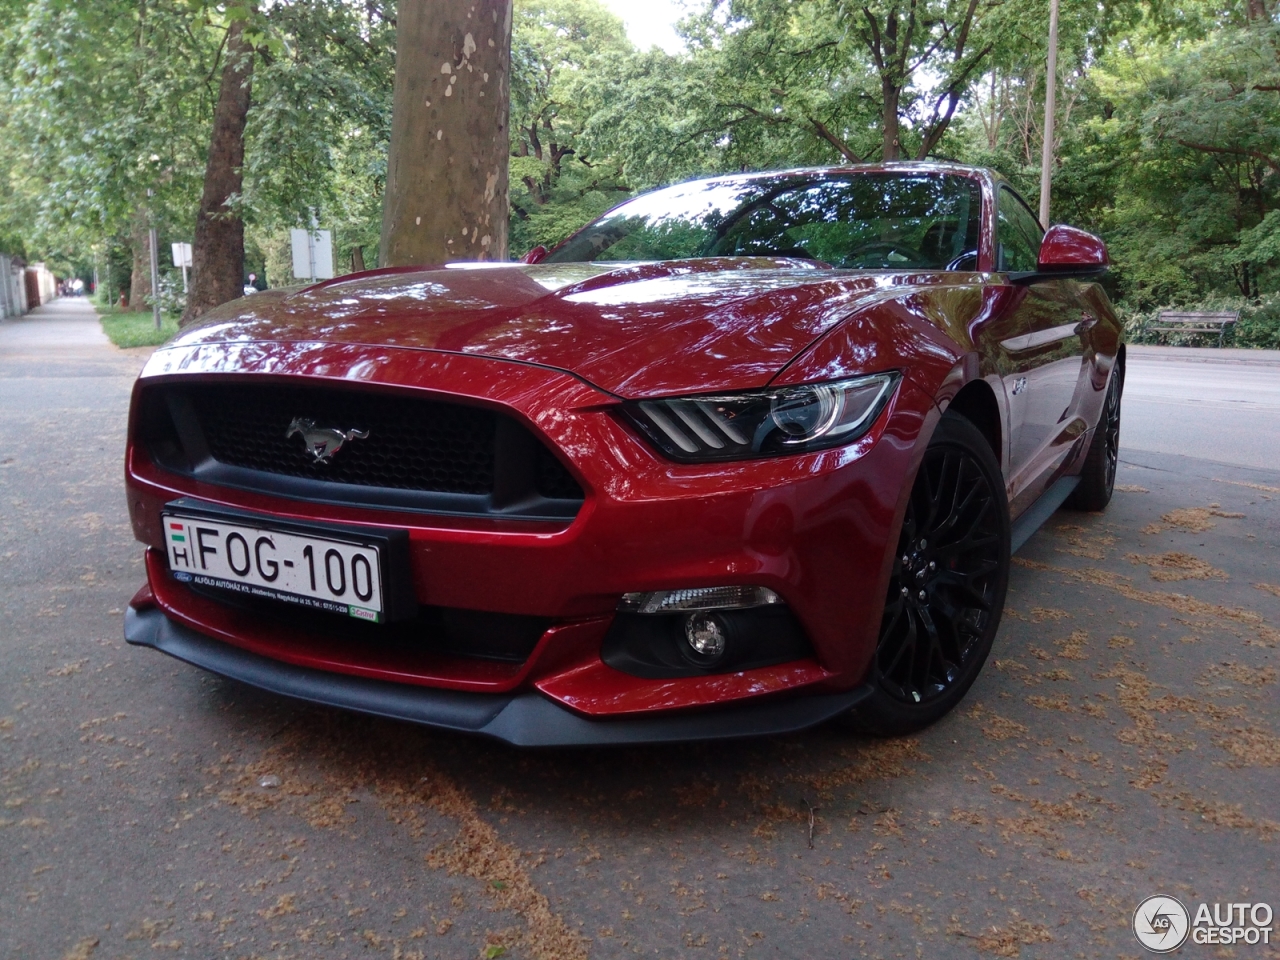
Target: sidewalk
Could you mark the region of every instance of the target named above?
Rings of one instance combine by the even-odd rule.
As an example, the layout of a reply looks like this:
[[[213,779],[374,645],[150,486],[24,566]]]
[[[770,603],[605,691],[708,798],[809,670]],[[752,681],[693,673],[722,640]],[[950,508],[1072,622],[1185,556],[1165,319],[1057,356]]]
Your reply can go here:
[[[48,376],[56,366],[61,376],[135,375],[153,350],[121,350],[113,346],[102,330],[97,313],[87,298],[60,298],[34,309],[24,316],[0,321],[0,377]]]
[[[0,353],[92,350],[111,346],[99,323],[97,314],[87,298],[60,298],[32,310],[25,315],[0,322]]]

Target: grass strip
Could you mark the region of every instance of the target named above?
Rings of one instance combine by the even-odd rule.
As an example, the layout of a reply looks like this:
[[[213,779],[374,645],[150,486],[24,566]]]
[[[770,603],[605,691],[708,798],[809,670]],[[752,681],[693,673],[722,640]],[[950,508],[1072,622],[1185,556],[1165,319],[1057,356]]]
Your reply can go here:
[[[151,312],[122,311],[117,307],[104,305],[94,302],[103,330],[114,345],[120,348],[159,346],[176,334],[178,330],[177,317],[163,316],[161,330],[156,330]]]

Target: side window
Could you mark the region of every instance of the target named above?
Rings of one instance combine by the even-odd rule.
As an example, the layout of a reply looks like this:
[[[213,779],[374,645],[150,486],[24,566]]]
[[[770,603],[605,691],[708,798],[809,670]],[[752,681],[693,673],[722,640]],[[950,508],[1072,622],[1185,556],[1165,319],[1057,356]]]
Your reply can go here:
[[[1008,187],[1000,187],[997,211],[997,241],[999,245],[998,270],[1012,272],[1033,271],[1037,269],[1039,250],[1043,237],[1043,232],[1035,218],[1020,199]]]

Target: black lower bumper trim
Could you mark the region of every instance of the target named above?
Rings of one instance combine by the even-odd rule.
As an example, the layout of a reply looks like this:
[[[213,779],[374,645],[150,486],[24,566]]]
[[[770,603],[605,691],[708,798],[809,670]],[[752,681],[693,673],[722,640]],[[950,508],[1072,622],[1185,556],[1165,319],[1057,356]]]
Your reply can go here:
[[[702,711],[624,719],[592,720],[581,717],[534,691],[514,694],[475,694],[384,682],[296,666],[263,657],[206,636],[173,621],[155,607],[140,611],[130,607],[125,614],[125,638],[130,644],[152,647],[193,665],[267,691],[313,703],[460,732],[480,734],[518,746],[535,747],[641,744],[712,740],[793,733],[812,727],[847,711],[869,694],[867,686],[841,693],[804,695]]]

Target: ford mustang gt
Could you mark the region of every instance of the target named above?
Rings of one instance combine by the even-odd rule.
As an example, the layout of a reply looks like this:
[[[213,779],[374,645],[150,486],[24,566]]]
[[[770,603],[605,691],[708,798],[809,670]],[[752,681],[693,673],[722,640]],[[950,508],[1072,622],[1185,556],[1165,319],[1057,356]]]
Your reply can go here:
[[[1011,554],[1058,506],[1102,510],[1115,484],[1124,362],[1120,327],[1098,279],[1109,263],[1102,240],[1065,225],[1044,230],[1018,194],[992,172],[955,165],[910,163],[714,177],[658,190],[620,205],[550,251],[538,247],[520,262],[381,269],[232,301],[152,355],[133,391],[125,476],[134,531],[144,545],[147,580],[126,611],[126,639],[250,685],[303,700],[531,745],[659,742],[789,732],[839,717],[870,733],[897,734],[937,721],[962,698],[984,664],[1001,620]]]

